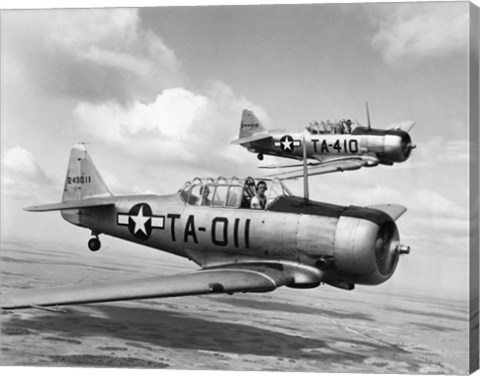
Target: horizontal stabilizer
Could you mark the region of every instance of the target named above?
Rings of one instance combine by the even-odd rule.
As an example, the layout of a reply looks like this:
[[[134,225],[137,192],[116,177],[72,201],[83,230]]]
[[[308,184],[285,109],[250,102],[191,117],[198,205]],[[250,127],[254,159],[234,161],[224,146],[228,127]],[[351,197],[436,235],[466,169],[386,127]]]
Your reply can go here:
[[[417,123],[414,121],[400,121],[402,122],[395,123],[390,125],[390,129],[395,130],[400,130],[404,131],[408,133],[414,126]]]
[[[94,207],[108,206],[115,205],[115,200],[110,197],[106,198],[94,198],[79,200],[70,201],[59,203],[46,204],[27,207],[23,209],[26,211],[40,212],[49,211],[54,211],[74,209],[78,209]]]
[[[272,138],[271,134],[268,132],[262,132],[260,133],[256,133],[252,135],[240,138],[231,142],[231,144],[238,145],[240,145],[253,142],[262,140]]]
[[[384,212],[390,216],[393,220],[396,220],[404,214],[407,210],[407,208],[403,206],[394,204],[378,204],[380,205],[375,205],[369,206],[369,208],[376,209]]]
[[[5,309],[52,306],[57,305],[79,304],[167,297],[223,293],[248,292],[268,292],[289,282],[286,276],[277,270],[268,268],[260,270],[237,268],[229,268],[202,270],[193,273],[118,282],[36,289],[19,290],[6,293],[1,295],[1,307]]]

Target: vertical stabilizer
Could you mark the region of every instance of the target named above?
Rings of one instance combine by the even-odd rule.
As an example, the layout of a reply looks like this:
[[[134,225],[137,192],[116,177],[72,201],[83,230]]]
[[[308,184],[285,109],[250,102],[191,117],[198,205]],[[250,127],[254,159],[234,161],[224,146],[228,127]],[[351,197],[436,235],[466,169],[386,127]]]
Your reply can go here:
[[[83,144],[77,144],[72,147],[66,176],[62,201],[63,202],[73,201],[96,197],[109,197],[111,194],[94,164]]]
[[[241,139],[249,137],[257,133],[266,132],[266,130],[254,114],[253,111],[245,109],[242,113],[242,117],[241,121],[239,138]]]

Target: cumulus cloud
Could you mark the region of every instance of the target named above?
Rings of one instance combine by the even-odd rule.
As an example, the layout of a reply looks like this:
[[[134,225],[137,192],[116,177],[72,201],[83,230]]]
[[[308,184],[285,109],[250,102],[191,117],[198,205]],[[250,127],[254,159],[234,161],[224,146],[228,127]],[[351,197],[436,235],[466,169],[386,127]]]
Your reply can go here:
[[[418,189],[413,192],[414,194],[413,202],[415,211],[421,212],[429,218],[435,218],[440,220],[445,219],[466,220],[468,215],[468,208],[459,206],[458,204],[448,199],[437,192],[425,189]]]
[[[268,119],[264,111],[244,98],[235,94],[232,89],[223,83],[215,81],[209,82],[202,93],[196,93],[183,88],[172,88],[163,90],[152,102],[135,101],[125,106],[115,102],[108,102],[97,104],[82,102],[75,108],[75,115],[78,126],[81,130],[100,142],[121,142],[124,146],[123,151],[128,153],[145,162],[166,164],[171,163],[187,165],[192,168],[200,168],[208,172],[224,173],[231,170],[232,162],[241,167],[246,151],[229,143],[238,135],[241,112],[246,107],[255,109],[258,114]]]
[[[161,164],[189,167],[197,173],[225,174],[231,171],[233,164],[245,170],[245,158],[254,157],[238,146],[230,145],[230,141],[237,137],[242,108],[252,108],[264,122],[268,124],[267,114],[224,83],[212,80],[192,90],[185,83],[180,61],[159,35],[144,27],[136,9],[97,9],[92,10],[56,10],[8,15],[6,19],[6,72],[18,71],[17,77],[28,85],[47,93],[46,99],[56,95],[68,100],[67,104],[74,114],[66,132],[80,133],[82,140],[120,145],[116,151],[145,165]],[[11,86],[18,87],[19,81],[15,80]]]
[[[432,3],[418,4],[409,3],[400,5],[393,12],[390,5],[387,12],[380,14],[379,27],[372,40],[372,44],[382,55],[386,62],[392,66],[399,66],[410,61],[425,58],[441,58],[455,53],[466,52],[468,40],[468,3]]]
[[[137,9],[87,9],[85,10],[59,10],[10,13],[5,17],[5,43],[6,67],[20,66],[29,83],[42,90],[54,95],[67,95],[90,101],[100,101],[113,98],[124,102],[134,98],[151,98],[159,87],[167,87],[182,80],[181,65],[175,54],[158,35],[143,27]]]
[[[13,174],[18,177],[24,178],[33,181],[38,181],[41,183],[49,183],[50,180],[45,173],[38,165],[35,161],[34,156],[28,150],[21,146],[18,145],[5,151],[2,158],[2,164],[6,172]]]
[[[395,166],[396,169],[410,171],[413,176],[421,175],[421,179],[432,184],[436,178],[436,184],[445,184],[442,188],[457,192],[457,198],[464,205],[467,198],[467,189],[465,185],[468,174],[468,169],[470,157],[471,141],[458,139],[448,139],[441,135],[434,135],[425,142],[417,143],[417,148],[413,151],[412,156],[408,162],[400,165]]]
[[[465,139],[447,139],[441,135],[436,135],[427,141],[422,143],[419,148],[415,150],[415,154],[418,154],[420,158],[429,158],[432,164],[433,163],[445,162],[450,161],[455,163],[460,162],[468,163],[469,155],[470,141]],[[432,160],[431,156],[436,153],[439,154],[436,158]],[[443,153],[438,153],[438,150],[443,150]]]
[[[125,72],[131,72],[141,77],[146,78],[154,76],[159,73],[158,69],[163,68],[170,71],[175,71],[178,67],[179,63],[173,51],[167,47],[160,37],[151,31],[142,29],[137,9],[109,9],[107,10],[82,10],[69,12],[67,16],[57,14],[53,18],[54,22],[49,24],[49,31],[48,48],[61,49],[69,51],[73,58],[83,62],[90,62],[103,66],[119,69]]]
[[[95,135],[100,138],[115,142],[128,140],[132,137],[163,137],[168,142],[178,141],[185,137],[192,127],[194,121],[200,119],[208,102],[207,98],[181,88],[166,89],[150,103],[143,103],[137,100],[125,107],[113,101],[99,104],[81,103],[75,108],[75,114],[86,131]]]
[[[19,145],[3,151],[2,156],[2,191],[7,195],[14,198],[36,197],[40,191],[44,191],[52,185],[53,181],[36,162],[34,156],[30,151]]]

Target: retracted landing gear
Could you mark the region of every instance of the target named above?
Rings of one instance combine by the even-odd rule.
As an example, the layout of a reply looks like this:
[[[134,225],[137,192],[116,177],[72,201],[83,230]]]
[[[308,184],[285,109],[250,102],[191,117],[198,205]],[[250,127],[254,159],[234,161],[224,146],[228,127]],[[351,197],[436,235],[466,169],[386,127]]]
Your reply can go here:
[[[89,239],[88,244],[89,249],[93,252],[94,252],[98,251],[101,247],[101,243],[98,237],[98,234],[96,234],[92,233],[93,237]]]
[[[257,156],[258,160],[262,161],[264,159],[264,155],[261,153],[260,152]]]

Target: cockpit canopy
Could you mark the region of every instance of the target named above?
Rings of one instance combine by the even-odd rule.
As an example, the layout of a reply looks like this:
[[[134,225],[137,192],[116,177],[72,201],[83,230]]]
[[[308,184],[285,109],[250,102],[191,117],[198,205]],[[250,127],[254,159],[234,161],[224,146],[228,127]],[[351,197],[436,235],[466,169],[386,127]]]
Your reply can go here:
[[[351,134],[352,128],[355,123],[348,119],[339,120],[331,121],[330,120],[318,122],[317,121],[313,122],[306,128],[309,133],[314,134]]]
[[[279,179],[257,178],[255,179],[251,177],[243,178],[228,178],[220,177],[216,179],[210,178],[200,178],[196,177],[191,181],[186,182],[184,186],[179,192],[182,199],[187,205],[233,208],[250,208],[250,202],[256,193],[256,186],[260,181],[264,181],[267,185],[267,189],[265,193],[266,199],[266,209],[279,197],[291,197],[293,195],[283,183]]]

